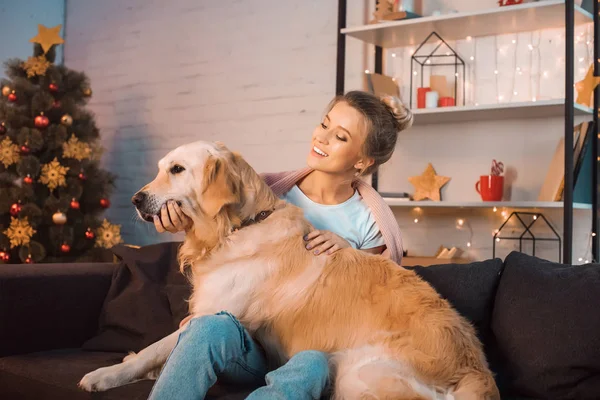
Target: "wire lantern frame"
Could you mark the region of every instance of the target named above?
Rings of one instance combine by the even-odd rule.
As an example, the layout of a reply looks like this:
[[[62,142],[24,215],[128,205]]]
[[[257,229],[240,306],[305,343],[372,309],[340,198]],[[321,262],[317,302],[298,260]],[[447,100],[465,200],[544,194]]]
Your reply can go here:
[[[458,54],[441,36],[434,31],[428,35],[426,39],[420,44],[411,57],[410,103],[412,108],[414,107],[413,102],[413,91],[415,64],[420,65],[420,72],[421,78],[420,87],[424,87],[424,72],[426,67],[454,66],[454,98],[455,104],[458,104],[457,93],[458,95],[459,68],[462,68],[462,105],[466,105],[466,91],[465,86],[466,68],[464,60]],[[425,45],[429,42],[432,37],[438,38],[440,42],[430,53],[421,55],[420,52]],[[450,54],[436,54],[444,44]],[[437,64],[435,61],[441,58],[452,58],[453,62],[446,62],[443,60]]]
[[[561,262],[562,250],[562,242],[561,238],[557,232],[552,226],[543,214],[528,212],[518,212],[514,211],[509,216],[494,234],[493,239],[493,258],[496,258],[496,244],[499,239],[506,240],[519,240],[519,252],[522,252],[523,248],[523,241],[531,241],[533,246],[532,252],[532,256],[536,256],[536,242],[543,241],[551,241],[558,242],[558,262]],[[517,219],[524,231],[518,237],[510,237],[500,236],[502,230],[513,217],[513,216]],[[536,237],[532,231],[533,226],[535,225],[537,221],[544,221],[545,223],[552,232],[554,237],[546,238]],[[533,218],[530,223],[526,223],[522,217],[523,216],[532,216]]]

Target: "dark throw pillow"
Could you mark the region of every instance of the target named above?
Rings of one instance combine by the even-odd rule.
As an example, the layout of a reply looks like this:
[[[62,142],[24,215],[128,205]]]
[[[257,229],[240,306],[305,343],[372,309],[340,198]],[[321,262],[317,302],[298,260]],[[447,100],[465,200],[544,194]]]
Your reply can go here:
[[[491,333],[491,319],[494,299],[503,266],[502,259],[492,259],[481,262],[475,262],[467,264],[456,264],[434,265],[426,267],[418,266],[404,268],[413,270],[423,279],[429,283],[441,296],[450,302],[457,311],[474,325],[482,342],[486,344]]]
[[[83,350],[121,352],[138,351],[159,340],[176,330],[181,320],[187,315],[188,309],[186,301],[191,293],[191,288],[186,279],[179,271],[177,260],[178,241],[147,246],[137,249],[119,245],[112,250],[121,262],[114,272],[111,285],[100,314],[98,334],[83,344]]]
[[[547,261],[513,251],[505,260],[505,268],[496,295],[492,326],[506,371],[509,375],[509,386],[512,393],[524,396],[548,399],[600,399],[600,265],[568,266]]]

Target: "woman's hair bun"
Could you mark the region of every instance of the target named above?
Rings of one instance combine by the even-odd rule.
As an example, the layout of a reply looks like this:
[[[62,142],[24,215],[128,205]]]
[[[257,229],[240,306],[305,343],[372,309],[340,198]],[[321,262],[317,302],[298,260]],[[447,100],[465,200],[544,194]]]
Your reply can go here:
[[[398,131],[402,131],[411,127],[413,123],[413,115],[410,109],[398,98],[394,96],[383,96],[381,99],[382,103],[386,106],[393,116],[395,120],[398,125]]]

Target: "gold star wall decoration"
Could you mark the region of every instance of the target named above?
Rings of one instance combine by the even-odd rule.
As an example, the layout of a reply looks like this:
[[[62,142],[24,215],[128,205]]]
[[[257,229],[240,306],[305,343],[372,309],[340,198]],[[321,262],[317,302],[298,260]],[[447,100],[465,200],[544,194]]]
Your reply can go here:
[[[451,178],[437,175],[431,163],[430,162],[422,175],[408,178],[409,182],[414,186],[416,190],[413,196],[413,200],[418,201],[426,199],[437,201],[441,201],[440,191],[443,186],[449,182]]]
[[[592,103],[593,93],[595,88],[600,82],[600,77],[594,77],[594,68],[593,63],[589,68],[587,73],[584,79],[576,83],[575,86],[578,94],[577,96],[576,103],[589,107],[593,107]]]

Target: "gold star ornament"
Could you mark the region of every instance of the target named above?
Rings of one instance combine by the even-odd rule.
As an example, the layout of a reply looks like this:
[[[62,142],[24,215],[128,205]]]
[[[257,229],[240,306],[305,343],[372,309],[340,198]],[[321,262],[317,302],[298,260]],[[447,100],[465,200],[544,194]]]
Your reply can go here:
[[[119,225],[109,223],[108,220],[104,219],[102,225],[98,228],[97,232],[97,236],[96,240],[95,247],[100,247],[108,249],[118,244],[123,242],[120,232],[121,226]]]
[[[11,165],[18,162],[20,158],[19,146],[13,143],[7,135],[0,143],[0,161],[4,166],[6,168]]]
[[[73,158],[79,161],[84,160],[82,159],[90,158],[91,154],[91,149],[89,145],[84,142],[80,142],[76,136],[73,133],[71,137],[67,142],[63,144],[63,158]]]
[[[53,161],[47,164],[44,164],[42,168],[41,176],[39,180],[43,184],[47,185],[50,190],[54,190],[56,188],[60,186],[66,186],[66,180],[65,176],[70,167],[65,167],[60,164],[56,157],[55,157]]]
[[[10,247],[13,248],[21,245],[25,245],[29,244],[31,237],[37,232],[31,226],[28,222],[27,218],[19,219],[11,217],[11,223],[8,229],[3,232],[10,240]]]
[[[32,77],[36,75],[44,76],[46,72],[50,65],[50,64],[47,60],[44,55],[36,57],[29,57],[26,62],[22,63],[22,67],[27,73],[27,77]]]
[[[595,77],[594,72],[593,63],[589,68],[587,73],[584,79],[576,83],[575,87],[578,94],[577,96],[576,103],[587,106],[588,107],[592,107],[593,95],[594,90],[596,86],[600,83],[600,77]]]
[[[30,42],[40,44],[45,54],[48,52],[53,45],[62,44],[65,42],[60,36],[60,32],[62,25],[58,25],[52,28],[48,28],[42,24],[38,24],[38,34],[34,37],[30,39]]]
[[[429,163],[426,170],[419,176],[409,177],[408,180],[414,186],[416,190],[413,196],[413,200],[418,201],[426,199],[437,201],[441,201],[440,191],[443,186],[449,182],[451,178],[437,175],[431,163]]]

